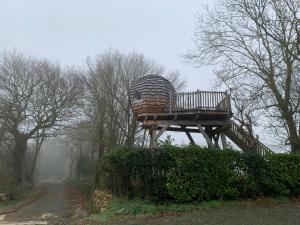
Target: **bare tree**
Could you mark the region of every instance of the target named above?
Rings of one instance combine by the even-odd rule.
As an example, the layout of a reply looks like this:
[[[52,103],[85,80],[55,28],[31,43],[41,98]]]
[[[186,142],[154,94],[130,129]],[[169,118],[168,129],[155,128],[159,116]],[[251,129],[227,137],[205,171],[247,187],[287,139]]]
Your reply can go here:
[[[299,134],[300,124],[300,91],[299,61],[298,57],[299,49],[299,16],[300,2],[296,0],[219,0],[216,7],[211,10],[207,10],[206,14],[199,16],[195,33],[195,39],[196,49],[186,56],[196,64],[217,64],[217,78],[228,85],[234,90],[244,94],[244,100],[252,104],[252,109],[269,119],[274,132],[281,130],[285,130],[285,136],[283,141],[291,147],[292,152],[300,152],[300,138]]]
[[[34,142],[34,147],[33,158],[29,168],[25,176],[26,181],[30,183],[32,183],[36,167],[38,157],[42,146],[47,137],[48,137],[45,129],[41,129],[43,130],[38,130],[35,135]]]
[[[167,73],[165,77],[165,78],[171,82],[174,87],[176,91],[180,91],[184,88],[186,84],[186,80],[181,78],[180,76],[180,72],[178,70],[176,71]]]
[[[60,137],[60,141],[65,147],[68,152],[68,156],[70,161],[69,170],[71,178],[75,171],[78,178],[82,176],[87,176],[93,174],[93,168],[97,159],[95,159],[96,151],[94,144],[94,140],[95,136],[94,131],[92,124],[90,120],[80,120],[80,121],[65,129],[63,133]]]
[[[149,73],[162,73],[162,67],[158,66],[152,61],[145,58],[144,56],[133,53],[126,56],[116,51],[109,51],[109,52],[99,56],[94,62],[88,59],[87,66],[87,70],[86,83],[89,91],[87,100],[86,109],[87,115],[95,122],[96,130],[98,130],[99,146],[102,146],[101,154],[103,153],[105,147],[112,148],[116,145],[127,145],[132,146],[134,142],[138,126],[136,120],[131,112],[129,94],[131,82]]]
[[[13,139],[14,146],[12,150],[14,179],[16,183],[22,183],[23,171],[22,167],[25,153],[26,153],[28,140],[37,136],[41,131],[58,129],[66,124],[75,114],[83,90],[82,83],[79,78],[63,70],[57,65],[51,63],[46,60],[41,60],[31,57],[27,57],[19,53],[13,52],[6,52],[0,55],[0,116],[5,122],[3,125],[8,133],[10,133]]]
[[[115,50],[111,50],[99,56],[94,60],[88,59],[85,79],[88,91],[87,94],[85,108],[86,115],[89,117],[93,124],[96,136],[95,140],[98,151],[99,163],[104,152],[119,146],[127,146],[131,147],[142,139],[141,128],[131,110],[130,98],[129,100],[131,83],[141,77],[150,74],[162,74],[164,70],[163,66],[158,65],[153,61],[146,58],[144,55],[133,53],[126,55]],[[176,84],[180,89],[184,84],[179,77],[179,73],[177,72],[169,75]],[[96,175],[96,183],[100,177]]]

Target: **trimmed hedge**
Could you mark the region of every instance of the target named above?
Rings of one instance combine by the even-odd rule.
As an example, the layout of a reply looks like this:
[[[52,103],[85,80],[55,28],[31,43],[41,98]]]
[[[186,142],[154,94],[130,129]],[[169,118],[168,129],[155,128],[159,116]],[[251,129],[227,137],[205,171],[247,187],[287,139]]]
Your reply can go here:
[[[276,154],[263,158],[255,154],[245,153],[232,150],[228,150],[208,149],[197,146],[191,146],[177,147],[169,145],[163,145],[153,152],[148,149],[118,149],[106,155],[103,159],[103,171],[105,175],[105,182],[107,187],[115,194],[132,198],[136,197],[145,198],[149,198],[159,200],[169,198],[182,202],[191,201],[199,201],[215,199],[226,199],[253,198],[263,195],[285,195],[290,196],[299,195],[300,191],[300,155],[290,154]]]
[[[217,150],[201,149],[200,152],[198,147],[191,146],[191,147],[179,149],[175,149],[171,152],[172,158],[175,158],[176,166],[170,169],[167,178],[167,187],[170,194],[176,199],[180,201],[203,200],[208,200],[214,198],[235,198],[239,196],[239,190],[238,185],[242,177],[240,171],[244,166],[237,152],[230,151],[222,152]]]
[[[300,154],[275,154],[268,157],[265,170],[264,185],[264,193],[267,195],[271,195],[275,194],[280,195],[293,195],[298,196],[300,193]]]
[[[167,151],[158,148],[155,152],[152,152],[148,149],[137,148],[133,149],[121,148],[104,155],[102,162],[102,175],[104,175],[104,185],[117,196],[125,196],[129,198],[137,197],[142,198],[163,199],[168,196],[166,188],[167,171],[173,166],[173,161]]]

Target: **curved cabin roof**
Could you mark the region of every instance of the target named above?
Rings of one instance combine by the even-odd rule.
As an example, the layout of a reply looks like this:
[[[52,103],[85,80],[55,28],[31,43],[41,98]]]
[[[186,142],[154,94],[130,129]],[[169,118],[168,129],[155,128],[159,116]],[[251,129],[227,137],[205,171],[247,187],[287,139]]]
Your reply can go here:
[[[142,77],[132,84],[131,89],[131,102],[133,112],[137,114],[148,113],[155,113],[164,112],[171,103],[172,107],[176,101],[176,92],[173,86],[170,81],[163,77],[159,75],[152,74]]]

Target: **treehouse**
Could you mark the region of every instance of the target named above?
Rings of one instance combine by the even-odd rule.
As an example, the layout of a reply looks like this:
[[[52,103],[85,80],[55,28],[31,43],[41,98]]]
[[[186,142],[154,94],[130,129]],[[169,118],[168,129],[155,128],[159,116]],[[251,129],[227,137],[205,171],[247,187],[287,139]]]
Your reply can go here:
[[[131,85],[131,105],[133,113],[136,115],[138,121],[142,123],[142,127],[149,132],[150,139],[149,143],[151,148],[155,148],[159,137],[166,131],[185,132],[192,145],[195,143],[190,133],[201,133],[205,139],[209,147],[214,147],[221,148],[221,143],[223,148],[227,148],[226,136],[230,139],[244,151],[251,150],[263,155],[273,152],[267,147],[232,120],[232,116],[230,96],[227,92],[204,91],[184,92],[177,92],[171,83],[166,79],[158,75],[148,75],[139,79]]]

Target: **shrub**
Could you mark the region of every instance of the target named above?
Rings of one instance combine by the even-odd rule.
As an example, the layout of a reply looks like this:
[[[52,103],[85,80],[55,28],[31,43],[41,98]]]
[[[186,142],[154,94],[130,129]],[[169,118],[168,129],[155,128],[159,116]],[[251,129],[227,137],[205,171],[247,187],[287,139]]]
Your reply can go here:
[[[102,170],[104,174],[104,182],[107,188],[111,190],[116,195],[121,196],[125,196],[129,198],[137,197],[144,198],[157,198],[161,199],[166,197],[167,192],[165,187],[166,179],[165,175],[169,168],[172,164],[172,160],[167,152],[161,149],[155,151],[151,151],[148,149],[143,149],[139,148],[131,149],[124,148],[122,149],[118,149],[107,154],[103,157],[102,164]]]
[[[299,195],[300,191],[300,155],[290,154],[276,154],[270,155],[265,158],[250,152],[240,152],[232,150],[228,150],[208,149],[197,146],[187,146],[179,147],[173,146],[169,143],[161,143],[160,147],[154,151],[138,148],[133,149],[121,148],[107,154],[103,159],[102,168],[105,180],[106,187],[116,195],[130,197],[149,198],[157,200],[170,199],[170,198],[180,202],[193,201],[207,201],[213,199],[222,199],[255,198],[262,195]]]
[[[168,180],[167,186],[170,194],[178,201],[187,201],[196,200],[200,201],[218,198],[222,199],[225,198],[236,198],[240,196],[240,190],[241,183],[245,183],[246,166],[241,157],[241,153],[230,150],[221,151],[216,149],[204,149],[197,146],[187,146],[189,147],[178,148],[174,148],[170,154],[175,159],[176,165],[175,167],[171,168],[167,176]]]
[[[263,183],[265,191],[264,189],[265,194],[270,195],[300,195],[300,154],[275,154],[267,157],[267,160],[264,181]]]

